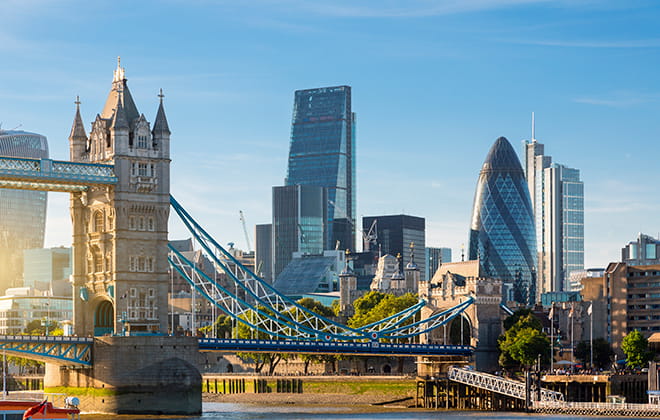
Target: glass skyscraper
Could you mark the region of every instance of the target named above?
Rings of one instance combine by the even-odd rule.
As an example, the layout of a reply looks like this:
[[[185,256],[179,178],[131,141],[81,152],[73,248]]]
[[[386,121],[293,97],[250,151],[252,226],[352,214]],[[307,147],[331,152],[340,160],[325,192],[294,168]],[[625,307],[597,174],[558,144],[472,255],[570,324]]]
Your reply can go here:
[[[23,250],[43,247],[44,241],[47,200],[47,193],[42,191],[32,191],[8,189],[0,189],[0,294],[10,287],[19,286],[22,275],[23,261]],[[46,137],[38,134],[22,131],[10,131],[0,130],[0,156],[28,158],[48,158],[48,146]]]
[[[536,294],[536,239],[533,213],[528,189],[521,164],[515,152],[506,138],[500,137],[495,141],[488,154],[481,169],[476,190],[470,229],[469,248],[469,260],[478,259],[484,273],[489,277],[501,279],[511,292],[509,296],[504,296],[505,300],[511,299],[524,304],[534,304]]]
[[[273,201],[272,218],[272,276],[273,282],[292,259],[294,251],[306,254],[318,255],[323,254],[327,213],[328,192],[326,188],[308,185],[291,185],[285,186],[273,187],[272,197]]]
[[[355,115],[351,109],[351,86],[337,86],[295,91],[290,147],[286,185],[313,185],[327,188],[328,192],[326,236],[324,242],[324,249],[355,249],[355,219],[356,211],[355,188]]]
[[[534,211],[536,227],[538,265],[537,270],[537,301],[541,299],[541,294],[546,293],[572,290],[570,275],[572,271],[584,270],[584,187],[578,170],[554,163],[551,157],[544,154],[544,146],[534,138],[534,130],[532,130],[532,140],[524,142],[526,167],[525,172]]]

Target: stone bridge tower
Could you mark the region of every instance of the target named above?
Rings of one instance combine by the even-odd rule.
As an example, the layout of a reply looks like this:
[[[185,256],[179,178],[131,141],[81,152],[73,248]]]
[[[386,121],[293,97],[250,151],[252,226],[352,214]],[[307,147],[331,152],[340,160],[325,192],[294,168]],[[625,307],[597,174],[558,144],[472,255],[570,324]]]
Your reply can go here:
[[[435,329],[424,338],[428,343],[455,345],[470,345],[476,347],[473,361],[477,369],[488,371],[497,369],[498,363],[497,338],[502,334],[502,314],[500,306],[502,298],[502,284],[501,280],[484,277],[478,260],[468,261],[442,264],[431,280],[420,282],[419,295],[428,302],[422,313],[422,319],[457,305],[469,297],[475,298],[475,302],[464,311],[462,317],[457,316],[448,325]],[[437,360],[424,360],[420,365],[419,374],[435,375],[444,369]],[[456,361],[448,360],[450,364]]]
[[[73,162],[112,164],[119,183],[113,187],[94,187],[83,193],[72,193],[70,204],[73,226],[74,329],[76,334],[85,336],[121,333],[125,330],[136,332],[167,332],[167,314],[168,270],[167,251],[170,184],[170,132],[164,110],[162,90],[153,129],[143,114],[139,113],[128,88],[124,70],[119,61],[103,111],[97,115],[87,137],[80,114],[80,102],[76,101],[77,108],[70,137],[70,158]]]

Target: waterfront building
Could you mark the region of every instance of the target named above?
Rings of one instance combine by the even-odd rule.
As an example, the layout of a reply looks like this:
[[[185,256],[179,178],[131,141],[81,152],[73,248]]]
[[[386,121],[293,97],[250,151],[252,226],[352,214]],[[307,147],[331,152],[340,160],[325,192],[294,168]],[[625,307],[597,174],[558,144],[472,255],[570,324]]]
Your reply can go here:
[[[636,240],[628,243],[622,250],[622,261],[629,265],[637,266],[646,265],[653,265],[660,264],[660,241],[646,234],[639,233],[639,234]]]
[[[377,253],[379,255],[389,254],[395,256],[399,255],[406,256],[410,254],[412,248],[418,255],[415,261],[418,261],[418,267],[421,273],[425,274],[426,268],[426,264],[425,260],[422,256],[425,248],[425,218],[401,214],[397,215],[369,216],[363,217],[362,222],[363,228],[365,232],[372,230],[372,226],[375,233],[375,240],[370,251]],[[422,280],[426,280],[425,276]]]
[[[322,254],[324,249],[327,225],[327,212],[328,190],[323,187],[308,185],[286,185],[272,188],[272,278],[276,279],[293,258],[293,253],[298,252],[305,254],[317,255]]]
[[[338,86],[295,91],[291,136],[286,185],[313,185],[327,188],[326,215],[328,223],[323,249],[355,249],[356,183],[355,154],[355,116],[351,107],[351,86]],[[274,248],[278,247],[279,243],[274,243]]]
[[[272,223],[270,224],[259,224],[255,226],[255,273],[264,280],[272,284],[272,262],[273,252]]]
[[[583,278],[582,300],[593,302],[593,312],[594,338],[601,337],[606,337],[619,356],[623,355],[620,346],[624,336],[634,330],[639,330],[647,339],[652,334],[660,331],[660,274],[660,264],[632,266],[622,262],[611,262],[606,269],[602,277]]]
[[[51,296],[49,292],[42,292],[30,287],[21,287],[17,288],[9,288],[4,295],[0,297],[0,335],[16,335],[26,333],[28,324],[36,320],[40,320],[42,326],[54,327],[58,323],[61,327],[63,323],[71,321],[73,313],[73,300],[71,296]]]
[[[533,214],[528,189],[521,165],[515,152],[506,138],[500,137],[493,144],[482,166],[476,188],[470,229],[469,248],[469,260],[479,260],[485,277],[500,279],[504,284],[504,299],[516,301],[523,304],[533,304],[536,300],[536,240]]]
[[[525,174],[534,213],[537,244],[537,301],[542,293],[567,290],[571,290],[570,273],[584,269],[584,189],[579,170],[552,163],[552,158],[544,154],[544,145],[538,142],[534,133],[534,120],[532,120],[532,137],[530,142],[524,141],[525,155]]]
[[[425,247],[425,266],[426,266],[424,279],[428,279],[432,278],[435,273],[440,265],[444,263],[452,262],[452,252],[451,248]]]
[[[0,189],[0,294],[4,294],[7,288],[20,286],[21,282],[23,263],[23,251],[27,249],[42,248],[44,244],[45,227],[47,203],[47,192],[9,189]],[[7,130],[0,130],[0,156],[41,159],[49,157],[48,143],[45,136],[25,131]]]
[[[597,277],[603,277],[605,268],[588,268],[590,269],[576,270],[572,271],[569,276],[569,287],[566,291],[571,292],[579,291],[583,288],[582,280],[586,278]]]
[[[53,296],[61,296],[70,297],[72,293],[70,278],[72,272],[71,255],[71,248],[67,247],[59,247],[55,248],[45,248],[24,250],[23,287],[30,287],[43,292],[47,291]]]

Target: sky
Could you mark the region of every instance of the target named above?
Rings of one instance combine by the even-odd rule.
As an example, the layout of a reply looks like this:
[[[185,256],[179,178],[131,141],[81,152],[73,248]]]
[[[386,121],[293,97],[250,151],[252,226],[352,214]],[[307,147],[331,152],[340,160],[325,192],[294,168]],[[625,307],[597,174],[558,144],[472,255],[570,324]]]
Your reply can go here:
[[[294,90],[347,84],[353,87],[353,109],[357,115],[357,216],[405,213],[426,218],[426,246],[452,247],[454,260],[460,260],[461,247],[466,246],[477,175],[491,145],[500,136],[506,136],[521,156],[523,140],[531,136],[531,112],[536,116],[535,136],[557,163],[580,169],[585,186],[585,266],[601,267],[620,258],[621,248],[642,233],[659,236],[660,187],[658,165],[660,148],[660,3],[652,0],[406,0],[253,0],[244,2],[215,0],[78,1],[74,0],[0,0],[0,122],[5,130],[15,128],[47,135],[52,159],[69,160],[68,142],[78,94],[86,132],[107,98],[118,55],[138,109],[153,123],[158,105],[158,89],[163,88],[165,109],[172,134],[171,194],[222,244],[233,242],[240,248],[247,248],[239,215],[242,209],[254,247],[254,224],[271,223],[271,187],[283,184],[286,173]],[[45,246],[71,245],[71,231],[66,193],[50,193]],[[170,221],[170,240],[189,237],[173,214]]]

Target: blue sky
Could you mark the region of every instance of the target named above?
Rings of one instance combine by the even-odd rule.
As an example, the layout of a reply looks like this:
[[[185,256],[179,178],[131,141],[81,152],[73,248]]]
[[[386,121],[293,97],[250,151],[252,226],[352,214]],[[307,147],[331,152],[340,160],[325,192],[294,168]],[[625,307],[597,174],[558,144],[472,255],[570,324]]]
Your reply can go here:
[[[172,194],[222,242],[246,247],[238,212],[243,209],[254,242],[253,224],[270,222],[271,186],[283,184],[286,168],[294,90],[342,84],[353,86],[353,107],[358,117],[357,138],[358,215],[407,213],[427,218],[427,246],[451,246],[456,260],[467,239],[473,195],[480,166],[496,137],[506,136],[520,153],[522,140],[530,138],[531,112],[536,112],[536,136],[556,162],[580,169],[585,186],[586,266],[601,266],[620,257],[620,248],[640,232],[658,236],[660,200],[658,161],[660,154],[660,3],[653,1],[434,0],[382,1],[251,0],[246,2],[201,0],[125,1],[3,0],[0,4],[0,121],[6,130],[15,127],[47,135],[53,159],[68,159],[68,138],[78,95],[86,128],[102,109],[119,55],[138,108],[153,122],[157,108],[157,91],[162,87],[172,135]],[[67,194],[50,194],[47,246],[69,245],[71,235]],[[170,238],[185,237],[181,225],[171,220]]]

